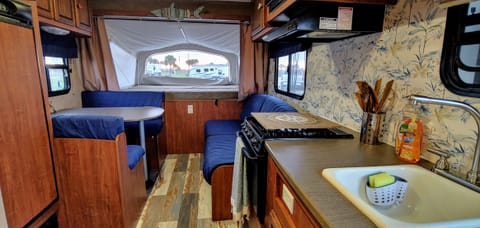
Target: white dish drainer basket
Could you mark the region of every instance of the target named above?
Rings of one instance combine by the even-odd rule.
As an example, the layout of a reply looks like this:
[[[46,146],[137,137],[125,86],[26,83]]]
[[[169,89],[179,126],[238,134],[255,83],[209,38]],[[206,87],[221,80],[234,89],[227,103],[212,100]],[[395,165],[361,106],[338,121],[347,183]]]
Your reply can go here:
[[[392,175],[395,179],[394,183],[381,187],[376,188],[370,187],[367,179],[366,186],[366,194],[368,199],[373,205],[385,207],[394,205],[395,204],[400,204],[404,200],[408,185],[408,182],[404,179],[398,176]]]

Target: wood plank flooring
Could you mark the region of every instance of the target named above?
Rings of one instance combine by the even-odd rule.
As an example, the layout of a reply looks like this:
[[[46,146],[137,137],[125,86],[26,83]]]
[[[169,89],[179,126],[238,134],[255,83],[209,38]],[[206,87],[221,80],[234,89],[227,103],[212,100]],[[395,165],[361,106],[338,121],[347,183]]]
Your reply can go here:
[[[136,228],[147,228],[176,227],[180,228],[189,227],[219,227],[223,228],[238,227],[261,227],[256,220],[251,218],[249,224],[240,225],[231,220],[216,222],[211,221],[211,186],[204,180],[201,168],[202,166],[202,154],[169,154],[166,158],[162,171],[161,176],[157,181],[150,194]]]

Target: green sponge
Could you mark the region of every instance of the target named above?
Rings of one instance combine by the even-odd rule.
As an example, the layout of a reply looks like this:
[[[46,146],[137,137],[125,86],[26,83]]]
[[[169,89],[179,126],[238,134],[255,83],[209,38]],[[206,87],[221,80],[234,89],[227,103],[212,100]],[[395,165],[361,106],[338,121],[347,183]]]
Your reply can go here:
[[[386,172],[381,172],[383,173],[379,173],[372,175],[371,174],[368,178],[369,182],[369,186],[372,187],[376,188],[385,186],[391,184],[395,182],[395,177],[391,175]]]

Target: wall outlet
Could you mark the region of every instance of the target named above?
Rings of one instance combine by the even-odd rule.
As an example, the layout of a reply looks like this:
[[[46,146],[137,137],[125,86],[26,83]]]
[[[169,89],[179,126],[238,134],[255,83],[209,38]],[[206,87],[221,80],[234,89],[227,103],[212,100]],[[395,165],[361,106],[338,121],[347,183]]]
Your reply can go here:
[[[193,106],[194,105],[187,105],[187,113],[189,114],[193,114],[194,113]]]

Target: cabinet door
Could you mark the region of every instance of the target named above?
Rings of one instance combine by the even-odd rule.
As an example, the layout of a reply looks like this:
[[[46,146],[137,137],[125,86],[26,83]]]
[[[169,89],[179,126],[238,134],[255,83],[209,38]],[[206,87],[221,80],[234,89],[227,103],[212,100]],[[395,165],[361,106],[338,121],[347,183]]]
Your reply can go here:
[[[259,32],[265,27],[264,22],[265,24],[265,8],[264,4],[265,0],[256,0],[254,4],[254,9],[252,23],[252,36]]]
[[[0,22],[0,72],[0,127],[0,185],[7,221],[10,227],[22,227],[50,204],[57,198],[50,147],[47,115],[44,104],[41,80],[36,55],[36,50],[34,42],[34,34],[32,29]]]
[[[74,2],[71,0],[54,0],[55,2],[55,20],[62,23],[69,25],[74,26],[74,16],[75,18],[74,11]]]
[[[54,15],[53,2],[53,0],[36,0],[37,4],[38,12],[39,16],[45,17],[46,18],[53,19]]]
[[[75,0],[75,6],[76,14],[75,16],[76,20],[75,20],[77,28],[83,29],[89,31],[91,30],[91,18],[90,11],[88,5],[88,1],[86,0]]]

